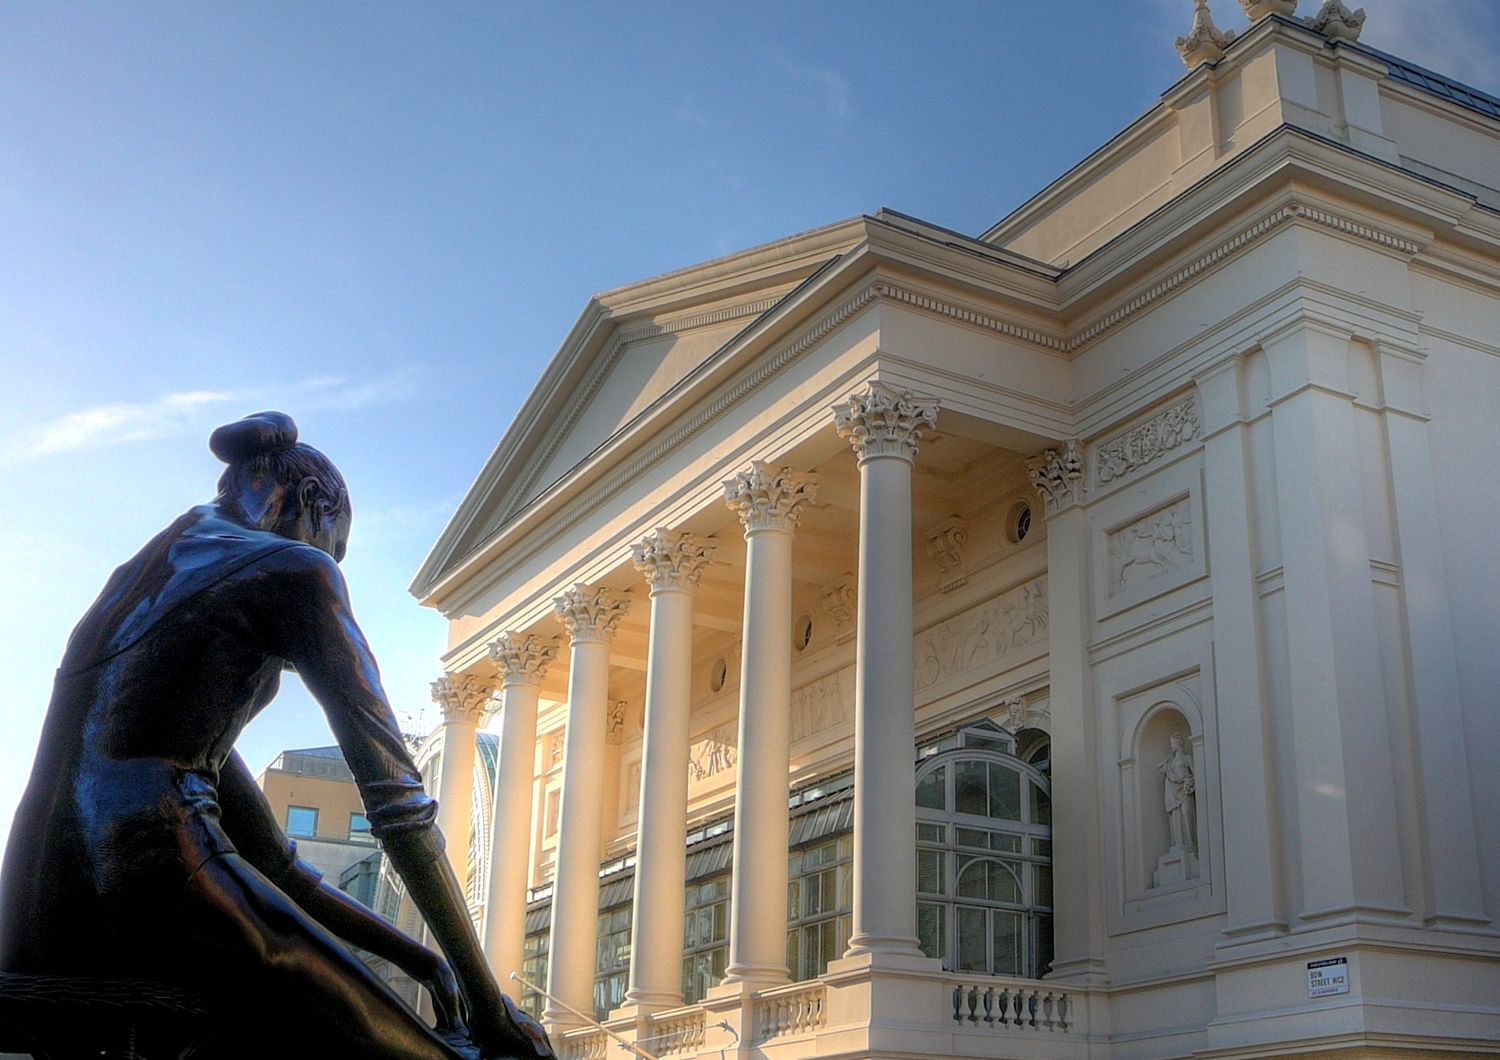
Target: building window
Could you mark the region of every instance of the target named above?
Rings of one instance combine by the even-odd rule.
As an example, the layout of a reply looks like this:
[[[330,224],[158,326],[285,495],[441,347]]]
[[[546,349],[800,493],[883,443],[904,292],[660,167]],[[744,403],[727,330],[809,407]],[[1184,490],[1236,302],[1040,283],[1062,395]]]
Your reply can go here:
[[[289,806],[287,810],[287,834],[291,836],[308,837],[317,836],[318,809],[314,808],[295,806]]]
[[[723,875],[690,884],[686,887],[685,904],[683,984],[684,1002],[691,1003],[702,1001],[710,987],[717,986],[725,974],[729,919],[729,875]]]
[[[1007,519],[1006,532],[1008,540],[1013,544],[1019,544],[1026,539],[1031,529],[1033,514],[1029,502],[1021,501],[1013,505],[1008,514]]]
[[[841,957],[847,947],[852,925],[852,836],[847,834],[792,852],[789,857],[787,963],[793,980],[800,981],[818,977],[826,971],[829,961]]]
[[[1015,740],[995,726],[964,732],[954,749],[933,755],[921,764],[916,782],[918,933],[923,952],[942,961],[950,971],[1038,978],[1051,969],[1053,919],[1050,786],[1044,773],[1015,756]]]
[[[527,934],[524,943],[522,976],[529,984],[545,985],[547,975],[550,944],[550,931],[546,926],[541,931]],[[519,1006],[535,1018],[540,1019],[544,1005],[542,995],[529,985],[522,984],[518,1002]],[[541,920],[545,925],[550,910],[544,908]]]
[[[356,842],[373,843],[374,841],[369,822],[365,814],[351,812],[349,823],[349,839]]]
[[[606,1019],[610,1011],[622,1005],[628,979],[631,954],[631,907],[629,903],[615,906],[598,914],[596,938],[596,976],[594,986],[594,1006],[596,1019]]]
[[[794,647],[799,652],[808,648],[812,640],[814,627],[811,615],[807,613],[803,613],[796,619],[794,627]]]

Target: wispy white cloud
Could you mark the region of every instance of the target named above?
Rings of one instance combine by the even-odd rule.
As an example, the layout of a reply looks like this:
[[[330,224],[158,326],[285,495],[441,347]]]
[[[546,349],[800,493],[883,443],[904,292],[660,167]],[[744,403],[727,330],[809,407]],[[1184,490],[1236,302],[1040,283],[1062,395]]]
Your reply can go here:
[[[849,80],[840,72],[830,67],[809,65],[795,61],[784,53],[774,53],[771,57],[774,67],[789,80],[801,86],[812,86],[809,98],[826,117],[837,125],[844,125],[852,118],[854,111],[853,91]]]
[[[275,389],[173,391],[145,401],[105,403],[70,412],[48,422],[25,427],[4,442],[0,462],[12,463],[115,446],[206,432],[222,420],[225,404],[236,403],[244,414],[265,408],[283,408],[295,415],[301,411],[356,411],[403,401],[417,393],[422,370],[416,365],[407,365],[383,375],[360,379],[337,376],[317,376]]]
[[[34,427],[18,447],[21,456],[33,458],[118,444],[174,436],[192,427],[208,409],[232,400],[236,395],[223,391],[189,391],[169,393],[147,402],[103,404],[67,414],[51,422]]]

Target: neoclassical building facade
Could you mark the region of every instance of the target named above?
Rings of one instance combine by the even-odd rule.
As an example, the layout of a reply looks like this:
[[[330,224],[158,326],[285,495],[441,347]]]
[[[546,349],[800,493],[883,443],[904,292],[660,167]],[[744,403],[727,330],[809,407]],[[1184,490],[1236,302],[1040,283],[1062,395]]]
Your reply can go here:
[[[496,974],[554,1029],[566,1057],[612,1056],[614,1035],[657,1057],[1099,1057],[1490,1054],[1500,1038],[1500,572],[1492,543],[1500,508],[1500,101],[1357,43],[1352,14],[1331,3],[1309,20],[1286,16],[1293,3],[1245,2],[1256,21],[1231,42],[1214,31],[1204,5],[1182,49],[1192,68],[1146,115],[978,238],[882,210],[592,298],[418,574],[412,590],[451,622],[437,696],[446,717],[421,754]]]

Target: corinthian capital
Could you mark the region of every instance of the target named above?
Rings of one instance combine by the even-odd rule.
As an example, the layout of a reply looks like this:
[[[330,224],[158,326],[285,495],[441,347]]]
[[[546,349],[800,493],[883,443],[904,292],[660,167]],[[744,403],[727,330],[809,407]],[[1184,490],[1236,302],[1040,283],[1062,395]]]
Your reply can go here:
[[[576,585],[554,600],[554,611],[564,623],[573,642],[611,639],[620,621],[629,609],[628,594],[618,594],[606,587],[593,587]]]
[[[532,634],[523,635],[516,632],[505,632],[495,641],[490,644],[488,650],[491,658],[499,667],[505,685],[537,685],[544,678],[548,664],[555,658],[557,647],[554,639],[545,639]]]
[[[653,591],[664,590],[690,590],[698,584],[703,568],[710,562],[716,547],[706,542],[700,543],[692,532],[674,531],[658,528],[645,536],[640,542],[631,546],[634,565],[648,580]]]
[[[726,503],[739,517],[747,532],[769,529],[795,531],[804,509],[816,497],[816,476],[810,473],[799,473],[787,466],[775,472],[766,462],[754,461],[748,470],[740,472],[734,478],[723,483]]]
[[[1068,440],[1058,449],[1047,449],[1041,457],[1027,461],[1028,476],[1033,486],[1042,497],[1049,516],[1082,498],[1084,464],[1082,444],[1075,440]]]
[[[936,401],[919,401],[908,391],[901,391],[876,381],[834,408],[836,429],[854,448],[859,459],[888,456],[914,460],[923,429],[934,429],[938,413]]]
[[[458,677],[446,675],[431,684],[433,701],[441,708],[445,722],[477,722],[490,707],[493,687],[490,682],[469,674]]]

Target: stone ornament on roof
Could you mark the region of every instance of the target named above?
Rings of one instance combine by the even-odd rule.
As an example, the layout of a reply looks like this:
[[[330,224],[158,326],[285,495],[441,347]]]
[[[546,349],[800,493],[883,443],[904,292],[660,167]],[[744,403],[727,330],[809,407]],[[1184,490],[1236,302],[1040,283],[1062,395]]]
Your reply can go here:
[[[591,587],[579,583],[554,600],[554,611],[567,628],[571,640],[575,643],[586,640],[605,641],[611,639],[620,621],[628,611],[630,602],[628,593],[617,593],[604,586]]]
[[[545,676],[548,664],[555,658],[557,647],[555,639],[540,637],[534,634],[521,634],[517,632],[506,632],[488,646],[488,653],[499,668],[505,685],[538,685]]]
[[[699,541],[693,533],[659,528],[649,533],[639,542],[631,546],[633,564],[647,579],[653,591],[690,591],[697,586],[703,570],[712,559],[716,549],[713,544]]]
[[[775,471],[765,461],[753,461],[749,469],[724,482],[725,502],[739,517],[747,533],[759,530],[781,530],[794,532],[806,507],[816,496],[817,478],[813,473],[800,473],[787,466]]]
[[[1247,16],[1254,22],[1270,15],[1277,15],[1290,18],[1294,13],[1297,6],[1298,0],[1240,0],[1241,6]]]
[[[922,431],[935,428],[939,405],[934,401],[920,401],[909,391],[899,390],[881,382],[871,382],[866,388],[835,407],[835,426],[840,436],[850,442],[860,460],[876,457],[892,456],[914,461]]]
[[[1216,61],[1223,56],[1224,51],[1235,38],[1234,31],[1220,31],[1213,22],[1207,0],[1196,0],[1192,25],[1188,36],[1176,38],[1175,46],[1184,63],[1191,69],[1203,63]]]
[[[1340,0],[1326,0],[1320,10],[1307,22],[1310,28],[1334,40],[1353,42],[1358,40],[1366,19],[1366,13],[1363,8],[1352,11]]]
[[[477,721],[491,708],[493,689],[492,683],[471,674],[459,676],[446,675],[431,684],[432,698],[442,711],[445,722],[464,721]]]

